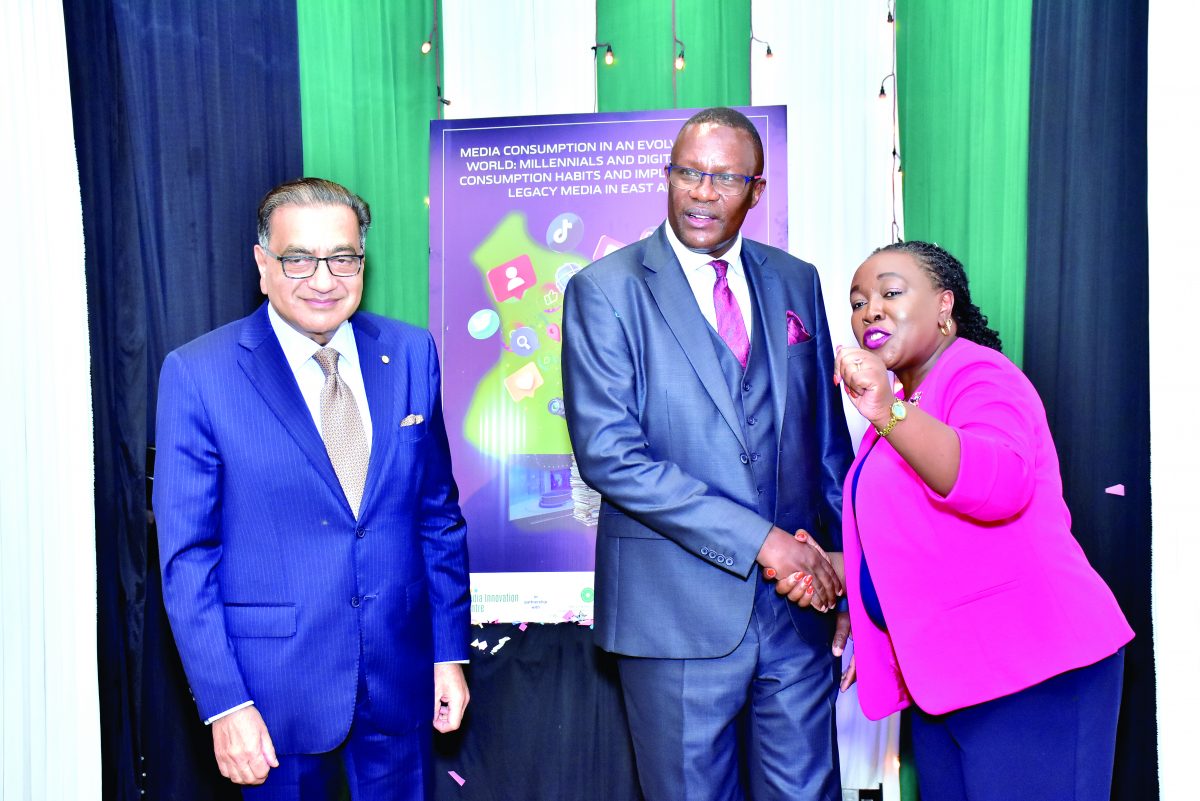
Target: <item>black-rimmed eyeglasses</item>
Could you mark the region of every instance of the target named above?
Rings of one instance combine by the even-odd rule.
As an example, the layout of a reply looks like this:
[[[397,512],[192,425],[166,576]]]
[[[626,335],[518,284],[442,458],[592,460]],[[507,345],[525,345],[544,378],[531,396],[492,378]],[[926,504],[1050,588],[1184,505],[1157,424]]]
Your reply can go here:
[[[304,254],[280,256],[263,247],[264,252],[281,263],[283,274],[289,278],[299,280],[305,279],[315,275],[321,262],[325,262],[329,272],[333,277],[348,278],[356,276],[361,271],[365,254],[337,254],[322,258]]]
[[[700,186],[706,176],[710,177],[714,188],[721,195],[730,196],[743,194],[752,182],[761,179],[761,175],[750,176],[732,173],[709,173],[669,163],[665,168],[671,185],[684,190],[692,190]]]

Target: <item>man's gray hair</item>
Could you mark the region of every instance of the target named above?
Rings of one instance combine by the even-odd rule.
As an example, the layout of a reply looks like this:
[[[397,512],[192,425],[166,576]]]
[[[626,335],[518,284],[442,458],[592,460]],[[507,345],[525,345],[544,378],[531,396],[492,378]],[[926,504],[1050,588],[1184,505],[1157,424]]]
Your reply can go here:
[[[365,249],[366,236],[371,224],[371,214],[367,202],[340,184],[321,178],[303,177],[277,186],[268,192],[259,204],[257,215],[257,232],[259,245],[267,249],[270,239],[270,219],[276,208],[287,205],[305,206],[340,205],[352,208],[358,220],[360,248]]]

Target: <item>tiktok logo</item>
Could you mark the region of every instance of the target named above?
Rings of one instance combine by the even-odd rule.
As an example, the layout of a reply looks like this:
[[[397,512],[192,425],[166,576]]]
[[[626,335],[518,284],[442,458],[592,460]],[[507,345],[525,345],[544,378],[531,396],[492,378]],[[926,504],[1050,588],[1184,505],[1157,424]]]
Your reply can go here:
[[[566,212],[559,215],[553,219],[547,229],[545,239],[547,246],[554,251],[563,252],[574,249],[582,240],[584,233],[584,226],[580,217],[572,213]]]

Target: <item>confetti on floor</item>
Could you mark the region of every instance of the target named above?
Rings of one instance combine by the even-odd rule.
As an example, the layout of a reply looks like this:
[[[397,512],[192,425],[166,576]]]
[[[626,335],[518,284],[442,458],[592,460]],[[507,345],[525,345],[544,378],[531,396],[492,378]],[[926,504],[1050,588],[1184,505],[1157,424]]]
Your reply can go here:
[[[512,638],[506,637],[502,637],[498,642],[498,644],[492,649],[490,653],[494,655]]]
[[[1116,484],[1105,488],[1107,494],[1125,497],[1125,486],[1122,484]]]
[[[455,771],[451,770],[452,771],[448,771],[449,776],[461,787],[465,784],[465,780]]]

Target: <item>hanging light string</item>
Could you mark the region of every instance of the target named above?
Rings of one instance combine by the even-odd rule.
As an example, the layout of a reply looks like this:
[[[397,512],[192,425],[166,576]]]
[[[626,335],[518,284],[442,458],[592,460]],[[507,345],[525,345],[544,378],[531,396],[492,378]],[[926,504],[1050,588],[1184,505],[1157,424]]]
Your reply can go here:
[[[605,48],[603,59],[606,66],[611,67],[615,62],[615,56],[610,42],[597,42],[590,47],[593,53],[594,100],[594,106],[593,111],[598,112],[599,76],[599,70],[596,60],[599,56],[599,48]]]
[[[450,100],[444,97],[442,84],[443,74],[443,64],[438,22],[439,18],[439,5],[438,0],[432,0],[432,23],[429,35],[421,44],[420,51],[422,55],[428,55],[432,50],[434,54],[435,66],[435,88],[438,101],[437,110],[437,119],[443,119],[443,107],[451,104]]]
[[[684,58],[683,42],[677,37],[676,16],[676,0],[671,0],[671,28],[673,40],[673,52],[675,43],[681,46],[675,59],[675,67],[672,71],[672,86],[673,108],[678,108],[678,98],[677,73],[685,67]]]
[[[898,81],[896,73],[897,61],[897,44],[894,9],[895,0],[888,0],[886,21],[891,27],[891,71],[881,80],[878,98],[884,99],[888,97],[885,84],[889,77],[893,83],[893,91],[891,97],[891,124],[893,168],[890,172],[891,198],[891,235],[893,244],[900,240],[900,230],[897,207],[897,177],[902,177],[902,163],[899,150],[898,131]]]
[[[754,105],[753,96],[753,92],[754,82],[753,78],[754,58],[754,43],[757,42],[766,46],[766,51],[765,55],[768,59],[773,58],[773,52],[770,43],[765,40],[758,38],[754,33],[752,28],[750,38],[748,45],[749,55],[750,89],[750,105]]]

